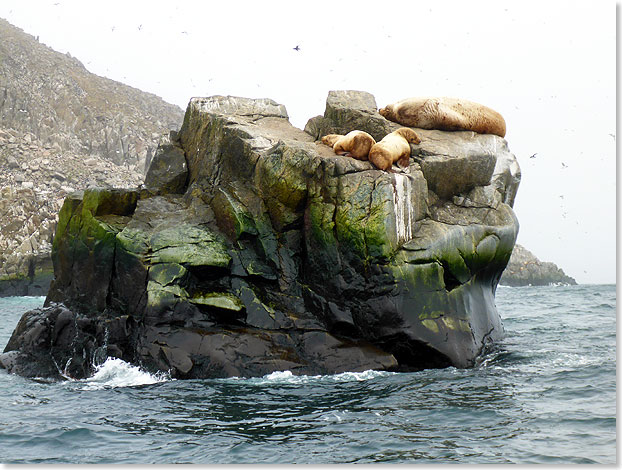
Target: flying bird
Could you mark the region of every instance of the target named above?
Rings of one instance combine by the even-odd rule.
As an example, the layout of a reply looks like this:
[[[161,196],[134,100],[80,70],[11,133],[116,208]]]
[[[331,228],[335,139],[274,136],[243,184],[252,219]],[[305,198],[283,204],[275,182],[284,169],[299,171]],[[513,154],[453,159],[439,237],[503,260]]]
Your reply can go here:
[[[292,49],[297,51],[301,50],[300,49],[299,45],[297,45]]]
[[[529,157],[532,159],[535,158],[537,154],[538,153],[535,153]]]
[[[567,168],[568,166],[563,162],[561,162],[562,168],[563,169]]]
[[[616,138],[615,134],[608,133],[610,134],[607,135],[610,135],[613,139],[615,142]]]

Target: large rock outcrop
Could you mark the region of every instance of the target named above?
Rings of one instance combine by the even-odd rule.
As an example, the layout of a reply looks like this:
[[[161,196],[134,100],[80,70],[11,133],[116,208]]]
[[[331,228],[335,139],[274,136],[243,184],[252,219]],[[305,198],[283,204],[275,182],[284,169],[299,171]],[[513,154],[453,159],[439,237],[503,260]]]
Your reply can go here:
[[[367,131],[377,139],[399,127],[378,115],[374,97],[364,92],[330,92],[325,115],[310,120],[304,132],[290,125],[285,108],[273,101],[226,97],[195,98],[189,103],[182,128],[161,143],[142,190],[89,190],[67,197],[61,211],[53,248],[55,277],[44,308],[24,314],[0,359],[0,365],[23,375],[85,377],[105,356],[113,356],[182,378],[262,375],[277,370],[290,370],[299,375],[372,369],[406,371],[432,367],[470,367],[487,344],[501,337],[503,329],[494,301],[495,289],[515,243],[519,223],[511,209],[520,177],[516,160],[501,137],[471,133],[417,130],[423,142],[414,146],[410,167],[404,172],[388,173],[375,169],[371,163],[338,156],[316,139],[327,132]]]

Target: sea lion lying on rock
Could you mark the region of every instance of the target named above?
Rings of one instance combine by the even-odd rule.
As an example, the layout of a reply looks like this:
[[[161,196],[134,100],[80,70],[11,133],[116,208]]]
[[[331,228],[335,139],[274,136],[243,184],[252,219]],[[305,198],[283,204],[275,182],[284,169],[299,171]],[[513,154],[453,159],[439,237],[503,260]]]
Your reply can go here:
[[[432,98],[428,97],[416,97],[405,99],[389,105],[379,110],[379,113],[387,119],[405,126],[427,129],[435,129],[451,131],[462,130],[469,130],[483,134],[494,134],[504,138],[506,131],[506,125],[503,117],[497,112],[483,105],[462,99],[443,97]]]
[[[392,164],[397,162],[399,167],[404,168],[408,166],[411,153],[410,143],[417,144],[421,142],[418,136],[412,129],[406,128],[401,128],[383,137],[381,141],[373,145],[369,153],[369,159],[377,168],[387,171],[391,171]]]
[[[368,160],[368,155],[371,148],[376,142],[372,136],[364,131],[354,130],[345,135],[329,134],[321,138],[322,143],[331,146],[336,154],[340,155],[349,156],[359,160]]]

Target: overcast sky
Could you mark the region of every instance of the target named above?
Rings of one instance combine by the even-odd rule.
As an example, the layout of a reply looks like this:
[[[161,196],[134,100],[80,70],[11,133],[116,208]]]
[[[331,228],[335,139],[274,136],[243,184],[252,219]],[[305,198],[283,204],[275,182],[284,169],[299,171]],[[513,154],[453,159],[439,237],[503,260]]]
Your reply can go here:
[[[0,16],[56,50],[76,57],[92,72],[156,94],[184,109],[192,96],[228,95],[271,98],[286,106],[292,123],[302,129],[309,118],[324,112],[327,91],[343,89],[364,90],[374,94],[379,107],[410,96],[454,96],[482,103],[500,112],[507,122],[507,140],[522,169],[522,181],[514,208],[521,225],[518,241],[542,260],[554,262],[580,283],[616,283],[616,2],[603,0],[576,1],[452,1],[314,2],[158,1],[0,0]]]

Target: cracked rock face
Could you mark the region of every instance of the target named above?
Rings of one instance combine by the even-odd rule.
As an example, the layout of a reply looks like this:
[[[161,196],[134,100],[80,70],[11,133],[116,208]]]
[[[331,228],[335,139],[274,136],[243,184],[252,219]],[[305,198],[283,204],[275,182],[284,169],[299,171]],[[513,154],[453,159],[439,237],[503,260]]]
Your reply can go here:
[[[273,101],[226,97],[197,98],[190,101],[181,131],[164,140],[154,158],[145,190],[89,190],[68,197],[61,211],[53,249],[55,278],[43,309],[26,313],[0,360],[11,371],[22,374],[87,376],[100,356],[112,355],[152,370],[169,371],[178,378],[260,376],[280,369],[298,374],[321,374],[372,369],[408,371],[431,367],[471,366],[487,344],[501,337],[504,331],[494,303],[495,288],[512,252],[519,226],[511,207],[521,177],[517,163],[502,137],[470,133],[416,130],[423,142],[412,146],[411,164],[404,172],[389,173],[378,170],[370,163],[336,155],[316,139],[325,134],[364,130],[378,139],[399,127],[377,114],[374,97],[365,92],[330,92],[325,115],[310,120],[304,131],[289,125],[285,108]]]

